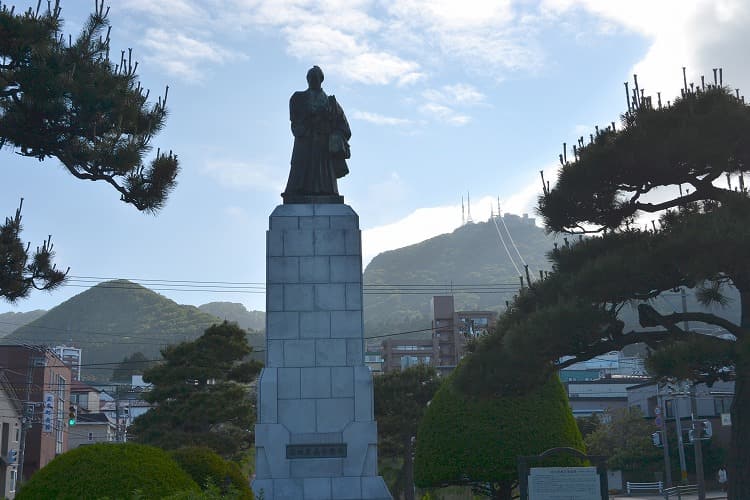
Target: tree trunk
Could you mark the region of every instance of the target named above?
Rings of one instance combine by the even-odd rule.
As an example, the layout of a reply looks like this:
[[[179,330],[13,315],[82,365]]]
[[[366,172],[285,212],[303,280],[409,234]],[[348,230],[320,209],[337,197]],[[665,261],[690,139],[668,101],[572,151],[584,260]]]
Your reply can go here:
[[[750,499],[750,452],[748,452],[748,443],[750,443],[750,361],[747,357],[750,350],[749,339],[738,340],[738,349],[739,353],[736,368],[735,392],[731,408],[731,441],[727,466],[728,486],[728,500],[743,500]]]
[[[405,439],[404,448],[404,458],[403,472],[404,482],[404,500],[415,500],[414,485],[413,453],[411,435]]]
[[[743,500],[750,499],[750,454],[747,449],[750,442],[750,338],[737,338],[737,358],[735,368],[735,391],[730,411],[732,423],[731,428],[731,440],[727,468],[728,500]],[[735,284],[740,291],[741,313],[740,326],[745,329],[750,329],[750,290],[739,280],[735,280]]]
[[[502,481],[492,485],[493,491],[493,500],[512,500],[513,483],[509,481]]]

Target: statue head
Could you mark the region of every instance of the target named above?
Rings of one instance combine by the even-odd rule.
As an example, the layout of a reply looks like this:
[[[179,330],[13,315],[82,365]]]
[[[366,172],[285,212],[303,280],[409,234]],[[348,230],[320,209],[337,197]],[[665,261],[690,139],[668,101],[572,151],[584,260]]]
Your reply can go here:
[[[323,72],[319,66],[315,65],[307,73],[307,81],[310,89],[314,89],[317,90],[321,88],[321,85],[324,79],[324,75]]]

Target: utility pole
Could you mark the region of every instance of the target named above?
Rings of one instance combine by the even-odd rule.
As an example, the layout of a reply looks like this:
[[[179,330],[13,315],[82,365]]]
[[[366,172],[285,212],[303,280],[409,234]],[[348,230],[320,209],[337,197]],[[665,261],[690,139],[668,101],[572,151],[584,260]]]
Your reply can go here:
[[[680,417],[679,406],[680,399],[677,398],[672,399],[675,418],[679,457],[681,473],[681,483],[684,484],[687,482],[687,473],[684,448],[683,435]]]
[[[115,388],[115,401],[116,423],[116,442],[123,442],[123,434],[121,424],[121,407],[120,402],[121,386],[117,385]]]
[[[696,426],[697,412],[696,385],[693,384],[690,391],[691,411],[691,415],[693,434],[693,440],[696,468],[696,475],[698,491],[698,500],[706,500],[705,483],[702,450],[702,426],[699,422]]]
[[[46,361],[44,357],[30,356],[28,359],[29,363],[26,376],[26,390],[23,407],[23,412],[21,430],[19,440],[18,462],[17,469],[17,477],[19,482],[23,482],[23,471],[25,459],[26,437],[27,439],[28,429],[32,426],[34,417],[35,406],[31,399],[34,369],[37,366],[44,366]]]
[[[662,439],[665,467],[665,486],[668,488],[672,487],[671,464],[669,452],[669,443],[667,435],[666,413],[663,398],[658,390],[660,386],[657,382],[656,390],[657,388],[657,404],[658,414],[657,416],[661,421],[659,426],[662,433]]]
[[[681,287],[680,290],[681,299],[682,305],[682,311],[683,313],[687,313],[687,307],[686,294],[685,287]],[[683,328],[686,332],[689,331],[689,323],[687,320],[683,321]]]

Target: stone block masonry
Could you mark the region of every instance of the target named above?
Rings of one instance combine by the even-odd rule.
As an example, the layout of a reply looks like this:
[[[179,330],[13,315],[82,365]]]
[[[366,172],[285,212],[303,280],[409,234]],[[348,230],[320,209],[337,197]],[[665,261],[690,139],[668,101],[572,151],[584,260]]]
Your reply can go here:
[[[258,420],[256,426],[256,477],[252,489],[267,499],[391,499],[384,482],[377,474],[377,429],[374,417],[372,378],[369,370],[364,364],[361,243],[358,216],[349,206],[342,204],[288,204],[278,206],[271,215],[267,234],[266,361],[258,386]]]

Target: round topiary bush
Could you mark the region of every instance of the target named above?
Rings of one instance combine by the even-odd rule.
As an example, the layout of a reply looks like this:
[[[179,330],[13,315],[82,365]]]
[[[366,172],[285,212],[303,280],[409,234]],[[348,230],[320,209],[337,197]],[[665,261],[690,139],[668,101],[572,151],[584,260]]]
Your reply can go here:
[[[170,453],[172,457],[184,471],[188,473],[193,480],[203,488],[210,484],[217,486],[223,493],[227,493],[230,488],[234,490],[237,499],[250,500],[254,498],[249,485],[249,478],[245,477],[237,463],[225,460],[211,449],[204,447],[184,447]]]
[[[182,468],[163,450],[150,446],[127,443],[107,444],[101,443],[77,448],[57,457],[33,475],[29,481],[21,487],[15,499],[22,500],[53,499],[60,500],[100,499],[105,497],[111,499],[131,499],[137,489],[144,498],[161,498],[183,491],[200,491],[198,486]]]
[[[517,478],[517,456],[537,454],[554,447],[570,447],[583,451],[584,443],[570,408],[565,391],[557,375],[553,375],[545,384],[526,395],[499,397],[473,397],[462,394],[456,386],[452,375],[444,382],[429,405],[419,426],[414,467],[416,485],[422,487],[431,487],[445,484],[496,483],[503,493],[497,498],[510,498],[512,487]],[[575,459],[560,459],[558,465],[579,465]]]

